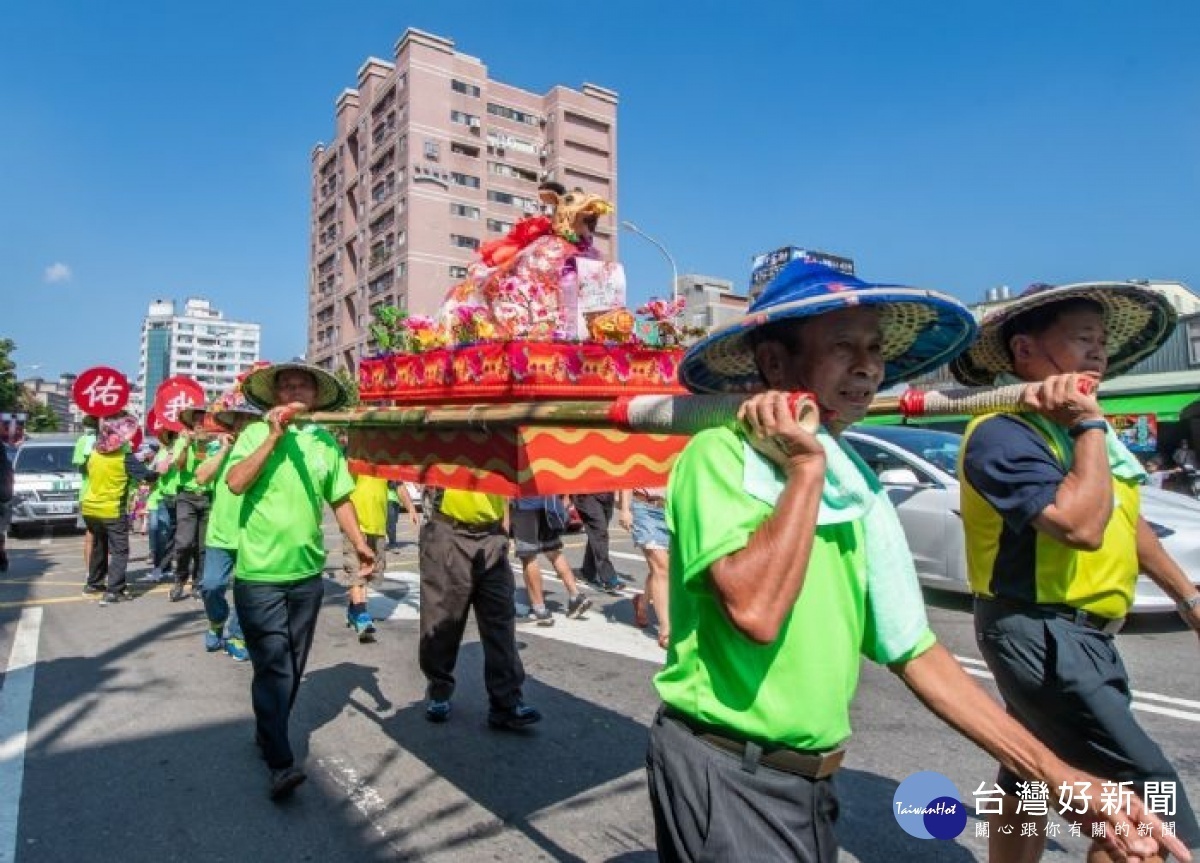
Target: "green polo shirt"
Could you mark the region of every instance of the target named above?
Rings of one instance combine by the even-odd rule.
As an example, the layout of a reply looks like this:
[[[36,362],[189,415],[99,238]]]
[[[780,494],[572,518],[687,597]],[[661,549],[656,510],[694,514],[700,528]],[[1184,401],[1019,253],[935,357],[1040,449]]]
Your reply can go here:
[[[871,634],[861,520],[818,527],[802,591],[773,643],[760,646],[732,626],[711,586],[708,568],[715,562],[746,547],[753,533],[772,513],[774,508],[744,492],[744,452],[741,438],[732,429],[712,429],[694,436],[674,465],[667,497],[666,519],[670,534],[670,604],[671,644],[664,667],[654,680],[663,702],[696,720],[762,743],[821,750],[837,747],[851,735],[849,708],[857,687],[861,655],[879,656]],[[903,660],[920,654],[935,642],[928,629],[918,645]]]
[[[230,491],[225,481],[230,462],[232,450],[222,457],[222,462],[212,482],[212,500],[205,537],[205,546],[237,551],[238,546],[239,523],[242,501],[242,497]]]
[[[322,529],[323,503],[332,504],[346,498],[355,487],[344,456],[331,435],[319,426],[308,425],[300,428],[289,426],[287,432],[275,445],[257,478],[244,495],[239,515],[237,579],[258,582],[283,582],[319,575],[324,568],[325,558]],[[268,438],[269,428],[265,421],[256,421],[240,434],[228,459],[229,470],[256,450]]]
[[[75,442],[71,464],[82,471],[82,480],[78,499],[82,502],[89,485],[88,473],[83,470],[94,447],[97,437],[97,433],[89,431],[80,436]]]

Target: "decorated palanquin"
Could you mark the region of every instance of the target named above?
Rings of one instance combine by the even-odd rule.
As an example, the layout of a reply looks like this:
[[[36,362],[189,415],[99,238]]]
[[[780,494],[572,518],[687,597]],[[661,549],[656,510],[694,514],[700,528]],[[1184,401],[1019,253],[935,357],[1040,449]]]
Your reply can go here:
[[[435,317],[393,315],[372,329],[376,342],[393,349],[361,360],[358,367],[359,398],[364,407],[346,424],[350,465],[357,472],[451,488],[467,488],[514,496],[589,492],[662,485],[687,437],[674,433],[648,433],[629,425],[626,408],[631,396],[682,396],[676,373],[683,351],[677,320],[683,304],[654,301],[638,311],[649,316],[661,338],[651,345],[635,336],[636,317],[624,307],[624,273],[618,263],[599,261],[590,242],[597,218],[612,208],[599,197],[548,183],[539,189],[542,200],[554,208],[551,216],[536,216],[518,222],[506,237],[483,246],[463,281],[450,289]]]

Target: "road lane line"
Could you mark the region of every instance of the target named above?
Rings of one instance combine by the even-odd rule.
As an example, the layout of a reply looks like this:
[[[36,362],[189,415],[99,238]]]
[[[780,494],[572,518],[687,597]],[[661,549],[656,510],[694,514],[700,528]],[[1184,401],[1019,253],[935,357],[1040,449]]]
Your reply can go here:
[[[38,642],[43,613],[39,607],[23,611],[18,623],[0,694],[0,788],[6,789],[0,796],[0,863],[13,863],[16,858],[19,812],[29,720],[37,655]]]
[[[1132,709],[1163,715],[1194,722],[1200,723],[1200,712],[1190,712],[1148,703],[1136,700],[1140,698],[1167,701],[1191,706],[1197,704],[1184,699],[1177,699],[1150,693],[1141,693],[1134,691],[1134,699],[1131,704]],[[982,679],[994,680],[993,675],[988,671],[974,667],[968,666],[963,668],[967,673]]]

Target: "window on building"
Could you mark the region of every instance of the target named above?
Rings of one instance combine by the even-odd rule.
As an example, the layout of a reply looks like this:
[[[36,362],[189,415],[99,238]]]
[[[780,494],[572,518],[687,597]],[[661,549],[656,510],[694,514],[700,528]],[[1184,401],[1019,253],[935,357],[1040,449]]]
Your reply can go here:
[[[450,211],[452,216],[476,220],[480,218],[481,210],[477,207],[451,202],[450,205]]]
[[[537,182],[539,178],[537,172],[527,169],[499,162],[489,162],[489,170],[491,174],[532,182]]]
[[[449,276],[453,279],[465,279],[468,273],[468,269],[466,266],[456,265],[449,265]]]
[[[456,79],[451,79],[451,87],[452,91],[458,93],[470,96],[475,98],[479,98],[481,94],[480,88],[473,84]]]
[[[480,122],[479,117],[468,113],[452,109],[450,113],[451,122],[475,128],[479,128]]]
[[[480,241],[476,238],[464,235],[450,234],[450,240],[451,244],[460,248],[467,248],[473,250],[479,249]]]
[[[512,222],[489,218],[487,221],[487,227],[488,231],[498,233],[506,233],[514,227]]]
[[[494,103],[487,103],[487,110],[489,114],[516,122],[534,126],[539,125],[540,119],[537,115]]]
[[[440,149],[438,142],[433,140],[426,140],[424,143],[424,154],[426,159],[436,161],[439,159]]]
[[[480,188],[480,178],[475,176],[451,171],[450,176],[451,182],[457,185],[476,189]]]

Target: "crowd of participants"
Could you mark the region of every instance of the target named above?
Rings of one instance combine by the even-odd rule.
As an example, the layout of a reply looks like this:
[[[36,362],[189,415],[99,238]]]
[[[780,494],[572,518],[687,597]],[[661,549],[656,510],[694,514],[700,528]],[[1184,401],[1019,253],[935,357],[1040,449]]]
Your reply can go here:
[[[1108,807],[1093,793],[1065,816],[1090,827],[1088,860],[1186,858],[1200,834],[1177,771],[1131,714],[1129,682],[1113,638],[1128,611],[1139,570],[1175,599],[1186,624],[1200,632],[1200,595],[1138,515],[1139,488],[1149,477],[1105,422],[1093,384],[1132,365],[1160,344],[1174,315],[1150,290],[1135,286],[1084,291],[1038,287],[978,325],[963,304],[934,292],[869,283],[816,264],[795,261],[760,294],[747,316],[693,345],[681,365],[680,380],[695,393],[749,393],[735,426],[695,434],[675,464],[668,487],[576,499],[581,518],[606,525],[615,510],[647,557],[647,596],[658,614],[666,657],[654,681],[663,702],[650,727],[646,775],[659,855],[664,860],[732,859],[826,861],[837,857],[835,776],[850,740],[850,708],[863,655],[894,670],[925,706],[1000,762],[994,790],[1006,804],[987,818],[991,860],[1038,860],[1048,832],[1013,829],[1024,816],[1016,801],[1034,782],[1055,790],[1129,783],[1123,807]],[[108,604],[124,599],[128,484],[145,479],[174,493],[174,514],[150,493],[149,526],[170,524],[173,552],[158,538],[150,578],[172,580],[172,601],[199,585],[215,645],[243,645],[253,665],[252,704],[272,798],[290,795],[305,778],[288,739],[288,721],[310,648],[324,590],[323,509],[330,506],[343,536],[348,626],[373,636],[362,589],[380,574],[386,548],[386,487],[353,477],[336,438],[319,426],[294,421],[294,412],[337,409],[345,397],[332,375],[296,362],[255,370],[242,382],[238,406],[215,413],[225,435],[206,442],[186,432],[143,461],[123,447],[120,419],[102,422],[85,468],[84,516],[91,539],[88,586]],[[567,618],[582,616],[592,602],[562,556],[563,502],[556,498],[514,501],[453,488],[427,496],[419,536],[420,618],[418,664],[427,681],[425,718],[439,724],[452,720],[459,646],[472,609],[481,636],[490,727],[519,733],[543,717],[523,696],[524,670],[514,641],[517,618],[510,540],[520,562],[532,625],[553,625],[537,558],[545,557],[568,591]],[[904,534],[884,489],[839,435],[863,416],[878,390],[948,363],[960,381],[975,385],[1025,383],[1023,403],[972,422],[962,448],[963,515],[978,644],[1004,700],[1003,707],[967,674],[931,631]],[[620,589],[606,547],[591,543],[581,572],[605,588]],[[1169,782],[1178,794],[1172,832],[1143,803],[1149,790]],[[787,393],[810,393],[824,417],[816,431],[800,425]],[[233,610],[222,599],[233,581]]]

